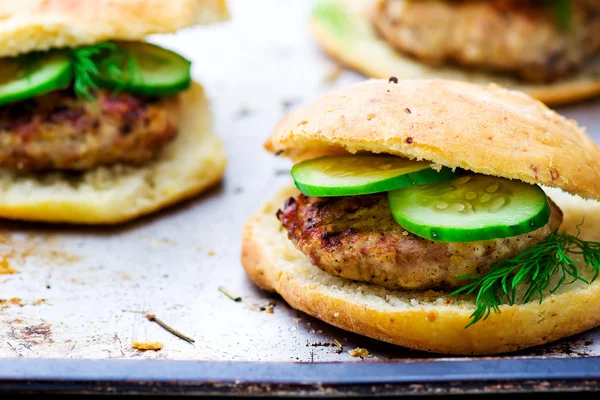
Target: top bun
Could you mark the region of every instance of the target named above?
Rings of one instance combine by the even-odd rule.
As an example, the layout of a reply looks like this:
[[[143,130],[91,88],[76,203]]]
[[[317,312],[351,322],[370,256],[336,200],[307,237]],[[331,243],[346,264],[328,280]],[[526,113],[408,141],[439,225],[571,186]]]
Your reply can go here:
[[[581,127],[574,121],[566,119],[524,93],[508,90],[495,85],[484,86],[456,81],[436,80],[384,80],[371,80],[327,94],[311,104],[290,113],[281,120],[265,144],[266,149],[277,154],[284,154],[297,161],[322,155],[364,152],[392,154],[454,168],[459,167],[479,173],[519,180],[530,183],[556,187],[575,195],[600,200],[600,150]]]
[[[174,32],[180,29],[199,24],[213,23],[226,19],[228,14],[225,0],[95,0],[91,1],[67,0],[19,0],[19,1],[0,1],[0,57],[7,57],[35,51],[61,47],[75,47],[110,40],[141,40],[149,34]]]

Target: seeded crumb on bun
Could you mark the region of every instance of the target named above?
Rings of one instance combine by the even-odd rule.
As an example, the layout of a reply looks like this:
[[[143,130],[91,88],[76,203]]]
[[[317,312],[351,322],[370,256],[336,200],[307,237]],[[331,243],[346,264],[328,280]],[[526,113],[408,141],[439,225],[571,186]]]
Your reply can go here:
[[[574,234],[581,230],[580,239],[598,240],[600,185],[600,150],[576,123],[560,116],[529,96],[492,85],[488,86],[440,80],[371,80],[327,94],[314,102],[287,115],[281,120],[265,144],[268,150],[279,155],[286,155],[297,161],[323,155],[371,152],[392,154],[412,159],[424,159],[443,166],[464,168],[471,171],[542,185],[565,216],[559,231]],[[561,286],[553,293],[546,293],[543,302],[534,301],[500,306],[499,312],[465,329],[476,306],[475,297],[470,295],[451,295],[445,290],[391,290],[378,285],[332,276],[312,264],[307,256],[295,247],[275,215],[287,199],[300,195],[296,188],[288,187],[280,191],[249,219],[243,231],[242,263],[249,277],[263,289],[279,293],[291,306],[343,329],[413,349],[449,354],[493,354],[513,351],[554,341],[600,325],[600,282],[596,281],[589,285],[579,282]],[[581,268],[581,276],[590,277],[592,272]],[[585,217],[585,225],[577,227]]]

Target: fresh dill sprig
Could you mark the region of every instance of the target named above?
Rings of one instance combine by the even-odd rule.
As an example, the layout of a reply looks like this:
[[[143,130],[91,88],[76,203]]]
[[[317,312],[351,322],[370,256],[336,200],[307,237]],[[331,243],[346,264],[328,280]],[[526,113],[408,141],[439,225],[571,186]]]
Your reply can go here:
[[[110,42],[104,42],[96,44],[82,47],[72,50],[73,71],[74,79],[74,90],[76,95],[81,98],[92,99],[91,92],[97,89],[96,79],[100,74],[104,74],[111,79],[117,81],[125,81],[125,76],[134,77],[140,72],[139,66],[136,60],[130,52],[114,43]]]
[[[566,29],[570,26],[572,17],[572,9],[570,4],[570,0],[543,0],[551,9],[554,15],[556,22],[561,29]]]
[[[514,305],[518,300],[526,303],[538,297],[540,304],[543,300],[545,291],[554,292],[563,284],[569,284],[579,281],[589,284],[597,278],[600,272],[600,242],[592,242],[580,240],[579,235],[574,236],[563,233],[553,233],[543,242],[526,250],[518,256],[498,263],[486,274],[482,276],[460,276],[459,279],[468,279],[473,281],[451,294],[477,294],[476,301],[476,309],[471,316],[471,320],[468,327],[483,319],[487,319],[492,312],[499,312],[499,307],[504,304]],[[579,275],[578,263],[583,263],[586,268],[595,273],[589,281]],[[522,295],[517,298],[517,287],[522,284],[527,288]],[[553,284],[555,277],[559,279]]]
[[[572,10],[568,0],[556,0],[555,10],[557,21],[560,27],[564,29],[570,27],[570,22],[572,18]]]

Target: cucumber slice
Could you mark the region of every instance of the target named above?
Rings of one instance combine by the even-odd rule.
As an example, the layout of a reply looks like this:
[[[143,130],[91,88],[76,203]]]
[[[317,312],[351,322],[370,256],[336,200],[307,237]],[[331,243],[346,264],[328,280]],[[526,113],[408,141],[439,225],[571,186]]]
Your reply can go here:
[[[326,197],[331,196],[348,196],[384,192],[414,185],[451,180],[457,176],[450,168],[443,168],[438,172],[431,168],[431,163],[423,161],[414,161],[391,155],[342,155],[340,156],[327,156],[299,163],[292,168],[291,173],[296,185],[301,192],[308,196]]]
[[[496,177],[475,174],[463,176],[453,181],[410,187],[388,193],[388,201],[395,220],[406,230],[418,236],[435,241],[450,242],[467,242],[516,236],[533,231],[548,223],[551,210],[544,191],[538,186]]]
[[[71,61],[67,52],[56,51],[33,53],[17,57],[0,59],[0,105],[23,100],[56,90],[68,87],[72,79]]]
[[[118,65],[120,72],[115,74],[111,69],[110,63],[99,61],[99,72],[94,81],[101,87],[143,95],[154,96],[164,96],[176,94],[190,87],[191,82],[190,61],[176,53],[149,43],[139,42],[114,42],[118,49],[125,51],[126,56],[121,59],[124,65]]]

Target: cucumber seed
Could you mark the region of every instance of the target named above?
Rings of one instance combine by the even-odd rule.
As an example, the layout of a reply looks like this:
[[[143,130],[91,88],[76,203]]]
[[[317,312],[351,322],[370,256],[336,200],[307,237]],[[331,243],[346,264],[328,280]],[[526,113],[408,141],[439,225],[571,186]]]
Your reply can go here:
[[[444,209],[448,208],[449,205],[447,203],[443,202],[440,202],[436,204],[436,208],[440,210],[444,210]]]
[[[499,187],[500,186],[496,183],[494,183],[487,187],[487,192],[489,193],[493,193],[497,191]]]
[[[497,197],[492,203],[490,207],[490,210],[493,212],[497,211],[505,204],[506,200],[502,197]]]
[[[472,192],[467,192],[465,195],[465,199],[469,200],[473,200],[477,198],[477,194],[478,193],[470,191]]]
[[[466,176],[456,179],[456,184],[461,185],[466,183],[471,180],[471,176]]]
[[[455,203],[451,205],[454,209],[455,210],[461,212],[465,210],[465,205],[460,203]]]

